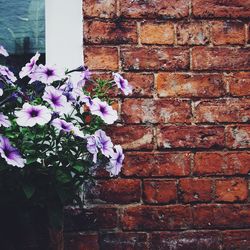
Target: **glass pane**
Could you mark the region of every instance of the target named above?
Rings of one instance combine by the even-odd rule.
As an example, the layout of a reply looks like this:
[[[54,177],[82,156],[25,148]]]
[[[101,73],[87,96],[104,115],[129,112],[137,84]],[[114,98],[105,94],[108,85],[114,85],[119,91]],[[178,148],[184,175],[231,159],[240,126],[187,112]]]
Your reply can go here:
[[[44,62],[45,56],[45,0],[0,0],[0,44],[6,48],[10,55],[10,57],[6,58],[7,62],[6,63],[11,67],[17,67],[19,68],[25,64],[29,58],[33,55],[38,51],[43,55],[42,58]]]

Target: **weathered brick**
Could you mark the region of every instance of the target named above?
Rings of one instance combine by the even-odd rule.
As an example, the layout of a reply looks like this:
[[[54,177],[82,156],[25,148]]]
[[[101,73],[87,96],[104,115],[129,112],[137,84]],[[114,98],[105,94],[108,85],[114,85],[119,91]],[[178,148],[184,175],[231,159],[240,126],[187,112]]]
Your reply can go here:
[[[232,148],[249,148],[250,146],[250,126],[248,125],[240,125],[236,126],[228,126],[226,129],[226,143],[227,147]]]
[[[250,164],[249,166],[250,158],[250,152],[222,152],[216,151],[218,152],[197,152],[194,157],[194,168],[193,170],[195,175],[229,175],[242,174],[247,175],[250,171]]]
[[[108,250],[112,249],[117,250],[126,250],[124,249],[133,250],[147,250],[148,248],[147,235],[146,233],[127,233],[123,232],[121,233],[107,233],[101,234],[100,239],[100,246],[102,250]]]
[[[146,97],[151,97],[153,96],[154,80],[154,75],[150,73],[125,73],[123,75],[133,87],[133,91],[132,96],[136,96],[141,97],[141,96]]]
[[[115,17],[116,13],[116,0],[107,0],[103,1],[89,0],[84,0],[83,3],[83,9],[84,17],[91,17],[110,18]]]
[[[215,189],[216,201],[236,202],[240,201],[244,201],[247,199],[248,195],[248,185],[247,181],[241,178],[233,178],[235,179],[216,180],[215,183]]]
[[[142,99],[125,99],[122,105],[122,119],[127,123],[190,123],[191,113],[191,105],[189,101],[171,100],[164,100]]]
[[[94,202],[101,203],[105,202],[110,203],[126,204],[129,203],[138,202],[140,201],[141,193],[141,184],[140,180],[119,179],[115,179],[113,180],[101,180],[97,181],[95,186],[88,190],[87,194],[87,198],[90,199],[94,200]]]
[[[146,0],[136,1],[126,0],[124,0],[120,2],[121,8],[121,14],[123,17],[136,18],[161,18],[165,19],[170,18],[180,18],[188,16],[189,12],[189,1],[183,0],[171,0],[167,1],[155,0],[150,1]]]
[[[70,250],[99,250],[98,235],[98,234],[79,233],[76,233],[72,234],[66,234],[64,235],[65,243],[65,249]]]
[[[170,45],[174,43],[174,27],[173,23],[165,22],[164,23],[160,22],[145,22],[141,24],[141,43],[144,44],[166,44]]]
[[[85,62],[91,70],[111,70],[113,71],[118,70],[118,52],[117,48],[109,47],[85,47],[84,54],[85,58]]]
[[[131,47],[121,48],[121,54],[122,66],[124,70],[132,70],[136,71],[145,70],[170,70],[187,69],[189,66],[189,53],[187,49],[183,48],[175,48],[153,47],[145,47],[137,48]]]
[[[177,199],[177,185],[176,181],[172,180],[144,180],[143,185],[143,200],[147,203],[166,203],[175,202]]]
[[[191,210],[189,206],[175,205],[169,206],[142,206],[128,207],[124,209],[121,220],[122,226],[124,230],[165,230],[184,229],[189,228],[192,222]]]
[[[227,0],[223,1],[217,0],[194,0],[192,1],[193,9],[193,14],[198,17],[221,17],[242,18],[246,18],[250,16],[250,1],[248,0]]]
[[[222,237],[219,231],[188,231],[184,232],[153,232],[151,236],[151,246],[150,250],[199,250],[197,249],[204,250],[221,250],[221,243]]]
[[[198,21],[194,22],[183,22],[177,23],[177,29],[176,33],[177,39],[177,44],[182,45],[204,45],[208,43],[209,41],[209,27],[208,23],[201,21]]]
[[[125,176],[151,177],[177,176],[184,176],[189,175],[190,171],[190,163],[191,165],[190,153],[186,152],[175,153],[173,152],[156,153],[146,152],[130,152],[126,154],[124,165],[122,171]]]
[[[158,73],[156,77],[156,81],[157,91],[160,97],[178,97],[176,96],[183,97],[219,97],[225,95],[226,92],[225,87],[225,83],[222,77],[222,75],[218,74],[198,74],[176,73],[169,73],[166,72],[162,73]]]
[[[224,249],[229,250],[236,250],[234,249],[241,250],[249,250],[250,248],[250,230],[229,230],[227,231],[223,231],[223,245]]]
[[[211,201],[213,197],[212,196],[212,188],[213,182],[211,179],[207,179],[201,178],[203,179],[193,178],[188,178],[186,179],[181,179],[179,183],[179,189],[181,201],[186,202],[184,203],[193,202],[202,202],[200,201],[206,202]]]
[[[110,127],[107,129],[107,133],[112,137],[112,140],[114,144],[120,144],[123,148],[124,149],[138,149],[136,150],[143,149],[152,149],[153,147],[153,133],[152,128],[148,126],[143,126],[136,125],[132,126],[122,126]]]
[[[248,122],[250,119],[250,99],[222,99],[220,100],[212,100],[199,101],[195,103],[195,122],[200,123],[208,123],[229,122],[233,123],[238,122]]]
[[[193,207],[193,214],[194,224],[195,228],[229,228],[227,227],[234,228],[249,228],[250,224],[250,204],[225,204],[221,205],[215,204],[211,205],[207,204],[198,205]]]
[[[244,23],[242,22],[222,21],[214,21],[210,23],[212,24],[211,35],[212,43],[215,45],[233,44],[237,44],[242,45],[245,43],[245,30]]]
[[[213,48],[199,47],[195,47],[192,51],[192,59],[193,63],[192,66],[194,70],[250,70],[250,48]]]
[[[231,95],[236,96],[249,96],[250,94],[250,73],[248,72],[238,72],[240,73],[236,73],[228,75],[224,77],[229,86],[229,91]]]
[[[87,230],[110,229],[117,227],[118,217],[117,212],[117,208],[109,207],[94,207],[92,208],[86,209],[72,208],[68,208],[65,210],[64,217],[64,224],[65,232],[72,231],[77,232]]]
[[[87,21],[84,21],[84,43],[87,44],[124,44],[137,43],[137,27],[135,22],[122,22],[118,20],[114,22],[106,21],[85,20]]]
[[[157,128],[157,144],[159,148],[204,148],[223,147],[225,143],[224,140],[224,128],[217,126],[208,126],[210,127],[204,126],[161,126]]]

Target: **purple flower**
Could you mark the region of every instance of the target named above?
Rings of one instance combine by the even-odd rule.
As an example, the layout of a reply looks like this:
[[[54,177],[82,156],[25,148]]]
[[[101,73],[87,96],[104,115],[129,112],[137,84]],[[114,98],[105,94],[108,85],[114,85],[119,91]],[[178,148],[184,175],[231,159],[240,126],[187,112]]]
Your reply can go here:
[[[33,72],[34,72],[37,67],[36,63],[38,60],[40,56],[41,55],[37,52],[30,60],[31,61],[24,66],[19,74],[20,78],[22,78],[26,76],[27,76]]]
[[[56,128],[60,130],[60,131],[69,132],[67,133],[71,132],[74,127],[75,126],[71,123],[69,123],[64,120],[57,118],[53,120],[51,124]]]
[[[10,56],[9,55],[5,48],[1,45],[0,46],[0,54],[6,57]]]
[[[45,65],[39,65],[29,76],[31,79],[29,83],[33,83],[35,81],[39,81],[46,84],[50,84],[55,81],[61,80],[60,73],[56,68],[49,66]]]
[[[2,158],[4,158],[9,165],[20,167],[24,167],[25,161],[21,156],[19,152],[16,148],[12,147],[8,138],[2,136],[1,138],[0,136],[0,154]]]
[[[53,86],[47,86],[45,89],[43,97],[42,95],[43,100],[47,101],[51,106],[55,112],[62,113],[68,113],[71,111],[71,107],[70,103],[67,102],[67,100],[66,96],[64,96],[62,91],[54,88]]]
[[[127,80],[122,77],[119,73],[113,73],[115,83],[116,83],[119,89],[121,89],[124,94],[127,95],[132,93],[132,88],[129,84]]]
[[[2,113],[0,113],[0,128],[1,126],[6,127],[10,127],[11,126],[11,122],[9,120],[7,116],[6,116]]]
[[[89,136],[87,136],[87,149],[92,155],[93,153],[93,162],[95,163],[97,162],[98,146],[100,142],[99,141],[97,137],[93,135]]]
[[[40,105],[34,106],[30,105],[29,103],[25,103],[20,111],[16,111],[15,114],[17,117],[16,121],[19,126],[28,127],[32,127],[37,124],[41,125],[45,125],[47,123],[51,120],[51,111],[45,106]]]
[[[118,118],[117,111],[116,111],[110,106],[109,106],[107,102],[102,101],[98,98],[95,98],[91,101],[93,101],[92,106],[91,104],[90,109],[91,113],[100,117],[104,120],[105,123],[109,124],[113,124]]]
[[[114,147],[116,151],[111,156],[110,162],[106,168],[108,172],[109,172],[111,176],[116,176],[120,173],[122,166],[123,161],[125,157],[123,153],[122,147],[119,145],[114,146]]]
[[[107,157],[111,156],[114,153],[113,148],[113,143],[111,142],[111,138],[107,136],[105,132],[102,130],[98,130],[95,132],[95,136],[99,139],[97,140],[98,142],[98,146],[100,149],[103,155],[105,155]]]
[[[81,78],[85,80],[90,80],[92,74],[88,68],[86,66],[81,74]]]
[[[6,80],[10,80],[10,81],[14,82],[18,79],[14,76],[13,72],[12,72],[5,66],[0,65],[0,74],[4,76],[6,79]]]
[[[53,120],[51,124],[56,128],[60,130],[61,131],[69,133],[71,133],[76,136],[78,137],[85,138],[85,137],[82,131],[80,131],[80,129],[72,124],[73,123],[70,123],[58,118],[57,118]]]

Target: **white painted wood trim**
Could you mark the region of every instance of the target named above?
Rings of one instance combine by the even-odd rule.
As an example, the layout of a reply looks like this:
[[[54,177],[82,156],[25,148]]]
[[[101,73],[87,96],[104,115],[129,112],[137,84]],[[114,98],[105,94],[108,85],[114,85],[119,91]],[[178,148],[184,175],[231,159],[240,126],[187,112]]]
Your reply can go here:
[[[46,38],[46,64],[55,65],[61,68],[66,69],[72,69],[79,66],[83,64],[83,23],[82,4],[82,0],[45,0]]]

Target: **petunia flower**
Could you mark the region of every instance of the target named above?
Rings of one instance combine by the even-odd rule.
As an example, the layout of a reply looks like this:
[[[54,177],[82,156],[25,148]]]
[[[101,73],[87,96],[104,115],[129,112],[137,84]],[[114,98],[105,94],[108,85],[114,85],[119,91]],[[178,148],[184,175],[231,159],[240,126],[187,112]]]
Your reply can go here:
[[[34,72],[37,67],[36,63],[38,60],[40,56],[41,55],[37,52],[30,60],[30,62],[25,65],[22,69],[19,74],[20,78],[22,78],[26,76],[27,76],[33,72]]]
[[[132,92],[132,88],[129,84],[127,80],[122,77],[119,73],[113,73],[114,79],[115,82],[119,89],[121,89],[124,94],[127,95],[131,94]]]
[[[0,112],[0,128],[1,126],[6,127],[10,127],[11,126],[11,122],[9,121],[8,117],[4,115],[4,114]]]
[[[22,167],[20,168],[24,167],[25,161],[26,163],[25,159],[22,158],[19,152],[16,148],[12,147],[8,138],[1,136],[0,139],[0,153],[1,157],[5,159],[8,164],[13,166]]]
[[[93,162],[95,163],[97,162],[98,146],[100,144],[99,140],[96,136],[92,135],[88,136],[87,137],[87,149],[92,155],[93,153]]]
[[[62,113],[68,113],[71,111],[71,107],[70,103],[67,102],[67,99],[65,95],[64,96],[62,91],[57,89],[52,86],[47,86],[44,91],[44,95],[42,96],[43,100],[47,101],[51,106],[55,112]]]
[[[40,64],[29,76],[31,79],[29,83],[32,83],[36,81],[39,81],[45,84],[50,84],[55,81],[61,80],[60,72],[55,68],[51,66],[45,65]]]
[[[67,133],[71,132],[74,127],[75,126],[71,123],[67,122],[64,120],[57,118],[53,120],[51,124],[56,128],[61,131],[65,132],[69,132]]]
[[[8,67],[0,65],[0,74],[4,76],[8,82],[8,80],[9,80],[13,82],[14,82],[18,79],[14,76],[13,72],[11,72],[8,68]]]
[[[19,126],[28,127],[32,127],[37,124],[41,125],[45,125],[47,123],[51,120],[51,111],[45,106],[40,105],[34,106],[30,105],[29,103],[25,103],[20,111],[16,111],[15,114],[17,117],[16,121]]]
[[[86,138],[85,137],[83,133],[78,127],[74,126],[74,124],[72,123],[67,122],[64,120],[57,118],[53,120],[51,124],[56,128],[60,130],[61,131],[69,133],[72,133],[74,136],[82,138]]]
[[[112,155],[109,163],[106,167],[107,171],[109,172],[111,176],[116,176],[120,173],[122,166],[123,161],[125,157],[123,153],[122,147],[119,145],[114,146],[114,147],[116,151]]]
[[[3,90],[0,86],[0,98],[3,94]]]
[[[6,57],[10,56],[9,55],[5,48],[1,45],[0,46],[0,54]]]
[[[90,106],[90,110],[92,114],[96,115],[102,118],[105,123],[109,124],[113,124],[118,118],[117,111],[116,111],[110,106],[109,106],[107,102],[103,101],[102,102],[99,98],[95,98],[91,101],[93,101],[92,105]]]
[[[103,130],[97,130],[95,133],[95,135],[98,139],[98,146],[100,149],[103,155],[105,155],[107,157],[111,156],[114,152],[113,151],[113,144],[110,137],[109,138]]]

